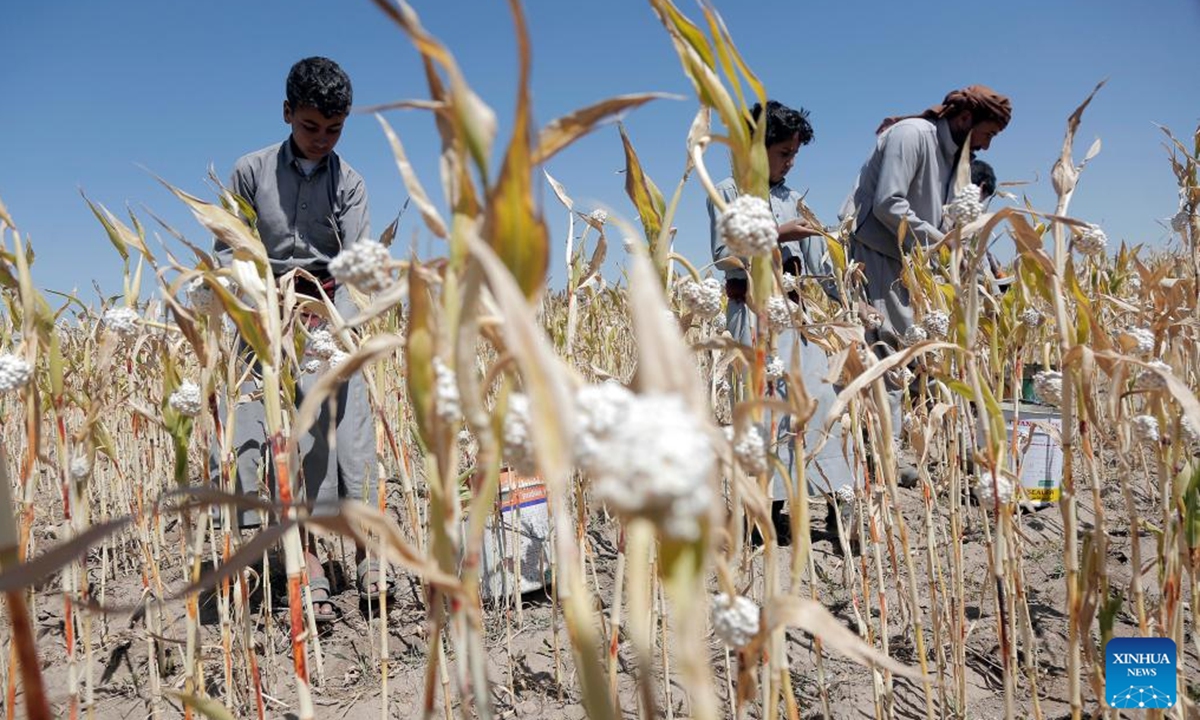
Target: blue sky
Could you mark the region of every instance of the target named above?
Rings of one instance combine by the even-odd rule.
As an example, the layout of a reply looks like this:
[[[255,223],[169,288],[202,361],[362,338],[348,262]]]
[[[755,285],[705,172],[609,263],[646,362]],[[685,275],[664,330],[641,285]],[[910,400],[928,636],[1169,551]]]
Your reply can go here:
[[[146,169],[195,194],[212,198],[204,179],[211,164],[224,179],[237,156],[286,138],[281,112],[284,78],[294,60],[317,53],[337,59],[352,76],[358,106],[427,96],[418,57],[403,34],[367,0],[334,3],[218,0],[200,5],[139,0],[100,3],[72,0],[56,3],[20,3],[6,10],[0,29],[0,87],[4,88],[0,197],[38,252],[34,270],[38,285],[94,298],[93,279],[109,294],[121,291],[120,259],[79,195],[80,189],[118,214],[128,204],[153,229],[148,208],[198,243],[208,244],[203,231]],[[1172,241],[1163,223],[1176,211],[1176,192],[1157,122],[1188,138],[1200,119],[1200,62],[1193,48],[1200,29],[1200,3],[1194,0],[1080,1],[1013,0],[1008,3],[715,1],[742,52],[774,98],[810,110],[817,141],[803,150],[789,180],[826,222],[832,222],[873,142],[873,129],[884,116],[918,112],[955,87],[983,82],[1013,97],[1014,121],[985,154],[1003,181],[1028,181],[1022,189],[1041,209],[1053,207],[1049,170],[1060,147],[1066,117],[1097,81],[1110,79],[1087,112],[1077,143],[1077,158],[1097,136],[1104,148],[1084,173],[1071,214],[1102,225],[1112,239],[1161,247]],[[644,0],[593,2],[529,0],[524,4],[532,34],[534,115],[539,125],[586,104],[629,91],[664,91],[685,95],[684,101],[659,101],[629,114],[624,122],[649,174],[668,195],[684,170],[684,139],[697,105],[667,35]],[[475,90],[495,109],[507,138],[515,88],[515,50],[507,4],[499,0],[415,1],[425,26],[452,49]],[[621,143],[616,127],[610,125],[556,156],[547,166],[583,210],[601,204],[634,218],[623,188]],[[373,117],[353,116],[337,149],[367,179],[375,228],[383,229],[406,199],[389,147]],[[425,185],[440,203],[436,137],[427,112],[388,113]],[[708,261],[708,229],[702,189],[691,180],[676,217],[679,251],[702,264]],[[551,283],[561,287],[566,213],[546,188],[545,208],[555,245]],[[397,242],[406,248],[415,238],[422,257],[443,254],[412,211],[404,216]],[[727,159],[718,149],[708,155],[713,176],[726,175]],[[623,253],[617,245],[610,254],[610,279]],[[698,10],[685,0],[679,6],[695,19]]]

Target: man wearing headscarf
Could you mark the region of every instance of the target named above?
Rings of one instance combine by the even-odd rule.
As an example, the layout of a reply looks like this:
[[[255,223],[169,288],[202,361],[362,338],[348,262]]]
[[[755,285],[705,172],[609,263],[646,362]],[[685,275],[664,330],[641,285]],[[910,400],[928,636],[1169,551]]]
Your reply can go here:
[[[901,282],[902,256],[918,244],[926,246],[942,241],[943,206],[954,198],[955,169],[969,139],[969,153],[988,149],[993,138],[1007,126],[1012,116],[1011,100],[987,87],[976,84],[947,94],[942,102],[917,115],[887,118],[878,127],[875,149],[861,168],[853,198],[854,229],[850,246],[852,258],[861,263],[867,283],[866,292],[868,302],[882,317],[882,327],[867,333],[867,339],[882,357],[896,351],[914,319],[908,291]],[[912,468],[902,468],[909,483],[914,479]],[[898,396],[893,418],[898,415]]]

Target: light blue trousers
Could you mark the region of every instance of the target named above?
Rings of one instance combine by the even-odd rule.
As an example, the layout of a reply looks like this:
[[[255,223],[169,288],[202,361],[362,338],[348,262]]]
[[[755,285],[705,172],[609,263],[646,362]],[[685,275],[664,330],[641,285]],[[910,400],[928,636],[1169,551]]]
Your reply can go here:
[[[328,400],[323,406],[315,424],[299,441],[299,477],[291,480],[297,499],[307,499],[314,507],[313,513],[329,512],[341,498],[362,500],[374,505],[376,495],[376,446],[374,421],[365,380],[361,373],[356,373],[336,392],[336,418]],[[237,403],[233,412],[234,429],[233,450],[236,456],[236,488],[239,493],[259,496],[260,488],[276,498],[274,465],[269,445],[265,409],[260,398]],[[349,319],[358,312],[345,286],[339,286],[334,297],[335,305],[343,318]],[[296,406],[302,405],[305,394],[316,384],[319,375],[303,372],[298,379]],[[258,526],[261,520],[257,510],[242,510],[240,524],[244,527]],[[252,376],[242,386],[240,394],[245,397],[261,393],[261,382]],[[213,478],[219,478],[220,446],[215,443],[210,452],[210,467]],[[266,486],[261,488],[259,477],[265,480]],[[331,423],[335,427],[331,438],[330,432]],[[220,411],[225,414],[223,402]]]
[[[786,331],[776,336],[777,353],[790,373],[794,356],[798,353],[801,379],[808,394],[817,404],[815,413],[804,428],[802,445],[797,444],[798,433],[792,428],[792,416],[768,411],[765,420],[767,428],[774,427],[772,450],[788,473],[774,471],[771,484],[771,498],[777,502],[789,498],[788,487],[795,481],[797,456],[799,448],[805,448],[805,473],[808,495],[832,493],[843,487],[855,488],[862,484],[847,459],[852,447],[844,446],[844,436],[840,422],[834,423],[824,447],[812,457],[807,456],[824,438],[823,423],[836,398],[839,388],[823,380],[829,369],[829,359],[824,350],[800,336],[796,331]],[[729,300],[727,306],[727,326],[735,341],[748,345],[753,342],[754,317],[744,302]],[[787,381],[779,378],[768,391],[786,402],[788,395]]]

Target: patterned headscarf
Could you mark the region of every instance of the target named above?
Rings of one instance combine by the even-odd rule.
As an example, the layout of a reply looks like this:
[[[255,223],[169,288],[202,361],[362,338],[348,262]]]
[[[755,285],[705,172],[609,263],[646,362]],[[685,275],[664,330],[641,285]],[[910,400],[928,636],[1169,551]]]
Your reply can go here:
[[[899,116],[886,118],[875,132],[879,134],[901,120],[918,117],[933,121],[942,118],[952,116],[962,111],[971,111],[977,122],[985,120],[994,120],[1004,129],[1012,118],[1012,102],[1006,97],[983,85],[973,85],[962,89],[952,91],[946,95],[941,104],[933,106],[918,115]]]

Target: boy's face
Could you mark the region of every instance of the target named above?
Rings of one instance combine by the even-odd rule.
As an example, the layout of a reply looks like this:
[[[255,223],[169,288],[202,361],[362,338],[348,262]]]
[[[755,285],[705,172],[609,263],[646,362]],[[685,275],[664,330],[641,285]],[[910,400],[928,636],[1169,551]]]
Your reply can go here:
[[[284,120],[292,127],[292,136],[297,147],[306,159],[320,161],[332,151],[340,138],[346,116],[342,114],[330,118],[325,116],[314,107],[306,106],[292,109],[287,101],[284,101]]]
[[[772,184],[782,182],[794,164],[797,153],[801,145],[798,132],[790,138],[773,143],[767,146],[767,153],[769,165],[769,177]]]

